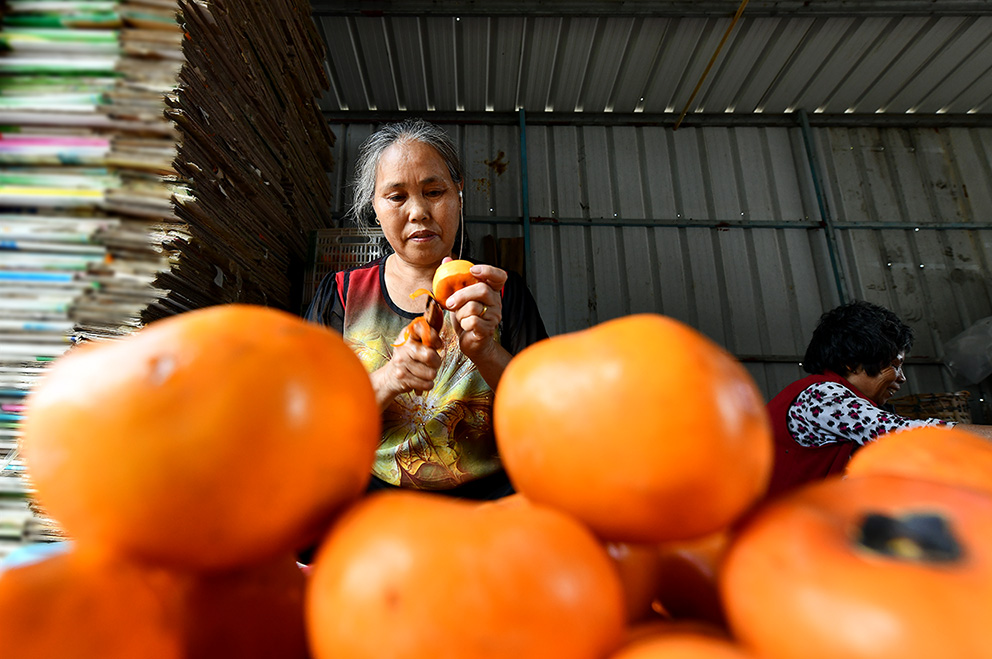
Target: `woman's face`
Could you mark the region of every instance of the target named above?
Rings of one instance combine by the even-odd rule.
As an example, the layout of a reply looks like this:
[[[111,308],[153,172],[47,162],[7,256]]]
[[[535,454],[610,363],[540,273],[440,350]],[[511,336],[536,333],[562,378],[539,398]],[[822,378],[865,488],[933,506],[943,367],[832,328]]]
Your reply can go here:
[[[878,406],[884,405],[900,388],[901,384],[906,381],[902,368],[905,357],[905,353],[899,353],[893,360],[891,364],[874,376],[868,376],[862,367],[848,375],[847,379],[853,384],[867,397]]]
[[[460,187],[454,182],[444,161],[436,149],[424,142],[408,140],[395,143],[382,152],[378,163],[373,202],[373,208],[386,238],[398,256],[408,263],[427,266],[440,264],[444,257],[450,256],[459,224],[461,201],[459,195]]]

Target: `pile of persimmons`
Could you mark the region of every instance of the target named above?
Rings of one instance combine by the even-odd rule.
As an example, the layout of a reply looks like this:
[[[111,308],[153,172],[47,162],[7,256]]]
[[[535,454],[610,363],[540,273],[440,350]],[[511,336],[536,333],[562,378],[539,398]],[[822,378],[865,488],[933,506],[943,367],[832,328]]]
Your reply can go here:
[[[96,658],[461,659],[836,658],[992,657],[992,444],[957,429],[927,428],[888,435],[856,454],[845,477],[819,482],[772,501],[763,499],[772,463],[772,438],[761,395],[742,364],[698,332],[663,315],[637,314],[536,343],[513,359],[497,388],[493,416],[497,443],[517,495],[478,503],[410,490],[364,494],[381,429],[375,396],[362,365],[338,334],[277,310],[225,304],[158,321],[119,341],[81,345],[56,362],[30,397],[21,446],[39,504],[71,539],[66,551],[0,571],[0,654],[6,658]],[[318,546],[309,570],[297,564],[298,549]]]

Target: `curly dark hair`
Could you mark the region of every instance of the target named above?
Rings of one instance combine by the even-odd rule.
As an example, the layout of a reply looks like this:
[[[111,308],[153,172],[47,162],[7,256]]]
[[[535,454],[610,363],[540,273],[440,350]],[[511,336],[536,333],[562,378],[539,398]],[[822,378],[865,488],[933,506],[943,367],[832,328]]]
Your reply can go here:
[[[890,365],[899,353],[907,353],[913,345],[913,330],[888,309],[865,301],[854,301],[832,309],[821,316],[804,356],[803,367],[805,372],[819,374],[829,370],[844,376],[863,368],[867,375],[873,377]]]

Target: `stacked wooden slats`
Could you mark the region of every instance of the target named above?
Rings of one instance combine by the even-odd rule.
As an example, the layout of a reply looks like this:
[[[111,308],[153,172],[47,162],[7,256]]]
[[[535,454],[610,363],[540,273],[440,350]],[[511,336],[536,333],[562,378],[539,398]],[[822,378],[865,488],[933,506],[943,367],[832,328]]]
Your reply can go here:
[[[264,304],[281,306],[297,301],[310,232],[329,225],[330,183],[325,173],[331,166],[329,145],[334,139],[320,115],[314,90],[326,87],[321,50],[314,25],[296,0],[245,0],[228,4],[184,1],[180,3],[187,37],[181,81],[169,114],[183,133],[176,166],[180,175],[195,182],[195,201],[178,206],[176,214],[204,236],[203,257],[209,261],[211,247],[229,254],[227,279],[233,275],[236,285],[228,294]]]
[[[27,486],[16,453],[24,400],[48,364],[76,342],[120,338],[159,318],[214,304],[245,302],[298,310],[310,233],[329,225],[331,147],[334,137],[319,114],[317,99],[326,87],[322,49],[306,0],[6,0],[3,20],[6,49],[0,60],[0,256],[0,475],[16,475],[0,483],[0,540],[11,525],[2,512]]]

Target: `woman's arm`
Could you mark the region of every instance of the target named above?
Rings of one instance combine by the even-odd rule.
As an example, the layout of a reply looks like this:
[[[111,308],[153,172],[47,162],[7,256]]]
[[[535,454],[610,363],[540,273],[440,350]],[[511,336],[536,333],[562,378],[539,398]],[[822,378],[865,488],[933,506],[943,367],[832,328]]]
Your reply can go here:
[[[810,447],[820,446],[837,442],[850,441],[863,445],[876,439],[887,432],[920,426],[943,424],[939,419],[920,420],[907,418],[880,408],[858,396],[842,385],[831,382],[822,382],[810,386],[798,396],[789,410],[788,427],[790,432],[800,445]]]

